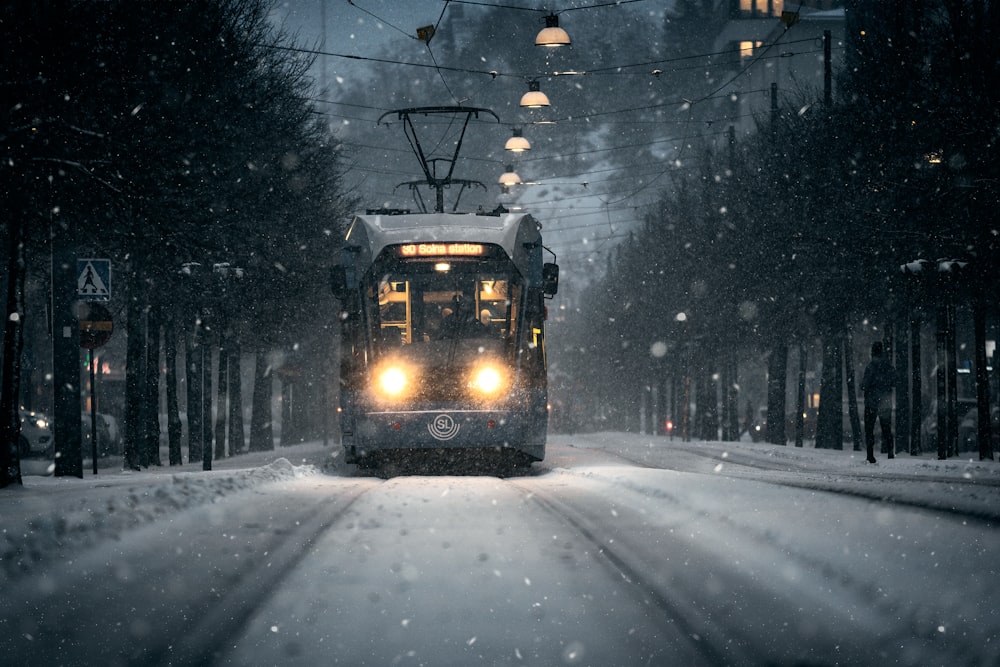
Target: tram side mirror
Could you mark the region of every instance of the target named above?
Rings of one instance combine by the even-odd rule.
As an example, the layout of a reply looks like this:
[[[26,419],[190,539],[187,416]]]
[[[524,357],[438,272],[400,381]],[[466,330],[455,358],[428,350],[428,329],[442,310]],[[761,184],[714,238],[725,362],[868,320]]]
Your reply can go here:
[[[331,285],[333,294],[338,300],[343,301],[347,294],[347,285],[346,272],[343,266],[332,266],[331,273]]]
[[[555,295],[558,291],[559,275],[559,268],[557,264],[553,263],[544,263],[542,269],[542,288],[543,294],[550,297]]]

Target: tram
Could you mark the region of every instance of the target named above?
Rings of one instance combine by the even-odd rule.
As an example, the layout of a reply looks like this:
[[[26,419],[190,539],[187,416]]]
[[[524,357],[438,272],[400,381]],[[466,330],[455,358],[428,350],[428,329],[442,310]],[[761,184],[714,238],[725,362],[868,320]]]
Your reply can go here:
[[[530,214],[501,211],[490,214],[378,212],[355,215],[346,234],[341,264],[333,270],[333,289],[341,305],[340,426],[346,462],[365,464],[392,450],[483,449],[506,450],[524,462],[544,459],[548,417],[545,336],[546,302],[558,289],[558,268],[553,254],[542,245],[541,226]]]

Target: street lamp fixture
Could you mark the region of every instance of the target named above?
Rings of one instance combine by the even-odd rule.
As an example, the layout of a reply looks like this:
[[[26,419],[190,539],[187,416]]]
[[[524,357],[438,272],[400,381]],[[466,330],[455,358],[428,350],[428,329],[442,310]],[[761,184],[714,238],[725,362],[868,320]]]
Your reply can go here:
[[[512,185],[516,185],[522,183],[522,179],[520,177],[513,169],[513,165],[507,165],[504,172],[497,181],[506,188]]]
[[[549,99],[540,89],[539,83],[536,79],[529,82],[529,91],[523,95],[520,101],[520,106],[527,108],[537,108],[546,107],[550,105]]]
[[[522,136],[522,130],[519,128],[514,128],[512,137],[508,139],[505,145],[505,150],[518,153],[532,149],[529,141]]]
[[[558,16],[554,14],[550,14],[545,17],[545,23],[546,27],[539,32],[535,39],[535,45],[553,48],[571,44],[570,38],[566,31],[559,26]]]

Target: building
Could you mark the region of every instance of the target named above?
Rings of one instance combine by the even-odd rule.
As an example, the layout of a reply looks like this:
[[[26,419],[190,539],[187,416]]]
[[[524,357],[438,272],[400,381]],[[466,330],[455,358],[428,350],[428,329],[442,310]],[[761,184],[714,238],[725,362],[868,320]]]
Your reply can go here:
[[[724,64],[724,72],[717,77],[723,82],[715,102],[715,118],[734,127],[738,137],[752,134],[757,130],[756,119],[766,117],[775,103],[781,105],[785,101],[822,103],[827,84],[835,96],[836,72],[843,63],[845,28],[844,3],[831,0],[818,0],[789,3],[782,0],[730,0],[729,19],[717,37],[714,51]],[[829,74],[823,36],[830,33]]]

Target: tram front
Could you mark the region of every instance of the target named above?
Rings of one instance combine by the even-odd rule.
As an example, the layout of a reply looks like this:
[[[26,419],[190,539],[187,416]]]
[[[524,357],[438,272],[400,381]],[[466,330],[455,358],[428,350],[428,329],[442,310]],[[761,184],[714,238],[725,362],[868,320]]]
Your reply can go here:
[[[512,449],[535,461],[543,459],[547,416],[547,399],[543,333],[544,307],[541,289],[532,286],[501,246],[487,243],[456,242],[398,243],[385,246],[361,277],[357,332],[344,397],[354,405],[344,405],[343,419],[352,420],[344,429],[348,460],[355,463],[383,449],[480,448]]]

